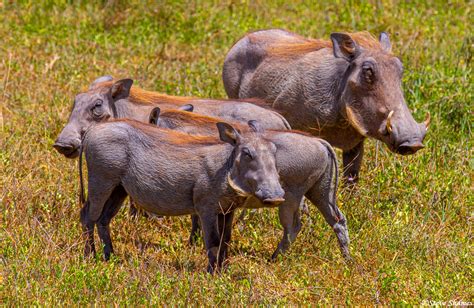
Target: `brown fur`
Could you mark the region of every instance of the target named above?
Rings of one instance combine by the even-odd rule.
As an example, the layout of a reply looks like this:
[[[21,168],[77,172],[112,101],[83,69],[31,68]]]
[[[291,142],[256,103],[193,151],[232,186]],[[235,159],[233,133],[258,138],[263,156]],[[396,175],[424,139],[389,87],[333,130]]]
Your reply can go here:
[[[301,37],[298,41],[288,37],[288,41],[281,39],[274,44],[268,46],[267,51],[271,56],[277,56],[288,57],[301,55],[326,48],[332,48],[332,43],[330,40],[316,39],[310,39]],[[365,49],[378,50],[382,50],[382,48],[379,41],[367,31],[362,31],[364,32],[347,33],[355,42]]]
[[[179,106],[187,103],[197,98],[189,97],[173,96],[162,93],[150,91],[145,90],[135,86],[131,87],[129,99],[132,102],[137,104],[154,105],[158,103],[173,104]],[[116,80],[112,81],[108,81],[97,84],[94,88],[95,90],[100,89],[110,88]]]
[[[160,117],[171,119],[175,119],[182,123],[186,123],[192,125],[204,127],[208,129],[216,127],[216,123],[223,121],[220,119],[203,115],[185,111],[175,110],[169,110],[162,113]],[[270,129],[266,132],[276,132],[285,133],[289,132],[315,138],[314,136],[309,133],[303,131],[297,130],[284,130]],[[244,132],[249,130],[249,126],[236,122],[227,122],[240,131]]]
[[[190,146],[209,145],[213,145],[223,143],[217,137],[207,136],[193,135],[172,130],[161,128],[154,125],[149,124],[141,122],[135,120],[125,119],[115,119],[106,123],[115,122],[119,122],[126,123],[131,126],[147,134],[148,135],[153,136],[160,132],[165,134],[160,134],[159,139],[160,142],[166,142],[173,145],[182,146]],[[216,128],[216,136],[217,134],[217,126]]]
[[[208,101],[213,101],[191,97],[176,96],[168,95],[163,93],[145,90],[136,86],[132,86],[130,92],[129,101],[136,104],[148,105],[167,104],[175,105],[179,107],[185,104],[192,103],[193,100]],[[260,107],[271,110],[275,112],[279,112],[273,109],[270,104],[266,103],[264,100],[257,98],[249,98],[247,99],[221,99],[221,101],[229,101],[244,102],[251,103]],[[99,83],[95,85],[94,90],[109,89],[113,84],[116,80]]]
[[[199,125],[214,125],[218,122],[222,122],[223,121],[216,118],[198,114],[186,111],[176,110],[167,110],[169,111],[164,111],[160,116],[178,120],[178,121],[182,121],[191,122],[194,124]],[[235,123],[232,123],[233,126]]]
[[[196,98],[189,97],[173,96],[157,92],[150,91],[144,90],[140,88],[132,86],[130,94],[130,101],[137,103],[146,104],[150,104],[163,103],[181,105],[195,99]]]
[[[270,39],[275,41],[275,37],[267,32],[261,30],[257,30],[257,31],[246,34],[248,35],[243,35],[248,37],[251,43],[256,43],[262,38],[265,40]],[[283,38],[277,37],[278,42],[284,41],[288,43],[308,40],[308,39],[300,35],[293,33],[292,32],[292,36]],[[257,33],[256,35],[253,33]],[[243,38],[242,36],[241,39]]]

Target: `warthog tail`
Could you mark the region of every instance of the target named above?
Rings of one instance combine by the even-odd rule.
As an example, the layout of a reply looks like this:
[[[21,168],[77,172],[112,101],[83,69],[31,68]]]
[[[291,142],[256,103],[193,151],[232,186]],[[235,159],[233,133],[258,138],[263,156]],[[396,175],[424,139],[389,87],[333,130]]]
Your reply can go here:
[[[83,175],[82,166],[83,148],[83,141],[82,139],[80,149],[78,162],[79,166],[80,187],[79,198],[80,204],[83,206],[85,203],[85,195],[84,188]]]
[[[84,133],[81,138],[81,143],[78,162],[79,166],[80,188],[79,196],[79,200],[82,206],[85,204],[86,200],[84,186],[83,174],[82,167],[82,160],[86,139],[87,134],[91,129],[94,125],[91,125]]]
[[[92,126],[91,125],[84,133],[81,137],[81,144],[79,154],[78,165],[79,163],[79,169],[80,185],[79,200],[81,205],[84,206],[86,200],[84,188],[83,172],[82,167],[82,159],[85,145],[85,141],[87,133],[89,132]]]

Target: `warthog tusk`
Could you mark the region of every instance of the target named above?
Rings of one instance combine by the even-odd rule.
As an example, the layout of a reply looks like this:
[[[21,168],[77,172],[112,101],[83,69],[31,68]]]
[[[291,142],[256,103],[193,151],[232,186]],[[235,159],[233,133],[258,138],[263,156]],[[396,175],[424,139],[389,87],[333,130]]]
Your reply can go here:
[[[230,175],[230,173],[228,173],[227,178],[229,186],[240,196],[243,197],[248,197],[250,194],[244,191],[238,184],[233,181]]]
[[[388,115],[386,125],[387,130],[391,135],[392,131],[391,118],[394,112],[392,109]]]
[[[367,134],[368,132],[363,126],[360,122],[357,117],[354,113],[350,107],[346,107],[346,110],[347,118],[350,124],[363,136],[367,137]]]
[[[431,121],[431,116],[429,111],[428,111],[425,119],[423,123],[425,124],[425,128],[428,129],[429,126]]]

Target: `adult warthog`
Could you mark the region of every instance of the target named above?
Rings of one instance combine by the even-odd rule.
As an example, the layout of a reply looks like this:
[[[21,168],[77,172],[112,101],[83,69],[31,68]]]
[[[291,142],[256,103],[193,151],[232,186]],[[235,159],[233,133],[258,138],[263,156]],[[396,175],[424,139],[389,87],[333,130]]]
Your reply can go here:
[[[279,205],[279,217],[284,230],[282,238],[272,256],[273,260],[280,253],[284,253],[295,239],[301,228],[299,207],[304,196],[317,206],[327,222],[336,234],[342,254],[346,259],[350,259],[349,248],[349,236],[345,217],[337,205],[337,196],[338,176],[337,163],[334,151],[328,142],[297,131],[279,131],[267,130],[261,134],[267,140],[273,143],[276,147],[276,164],[281,183],[285,191],[284,202]],[[215,134],[215,127],[218,119],[188,112],[172,110],[161,112],[157,106],[150,115],[150,121],[160,126],[188,133],[211,136]],[[250,196],[241,207],[248,208],[260,208],[269,206]],[[245,135],[252,132],[246,127],[238,123],[231,124]],[[198,231],[198,218],[194,215],[191,239]]]
[[[355,182],[358,177],[363,154],[363,142],[366,137],[374,138],[385,143],[391,151],[402,155],[413,154],[424,147],[423,142],[429,122],[429,113],[424,123],[419,124],[413,118],[405,102],[401,86],[401,80],[403,69],[401,61],[391,53],[391,44],[387,35],[383,32],[377,41],[368,32],[350,33],[331,33],[331,41],[308,39],[293,33],[277,29],[271,29],[247,34],[232,47],[226,56],[223,69],[223,79],[226,92],[230,98],[242,98],[257,97],[265,100],[267,104],[282,113],[293,128],[305,131],[328,140],[331,144],[343,150],[344,174],[349,182]]]
[[[91,124],[119,118],[127,118],[144,122],[148,122],[150,111],[156,106],[166,109],[168,108],[175,109],[185,106],[192,102],[195,112],[231,121],[237,121],[245,123],[256,118],[264,128],[281,129],[288,129],[290,124],[278,113],[244,101],[221,100],[171,96],[156,92],[146,91],[132,85],[134,80],[126,79],[114,81],[111,76],[103,76],[94,81],[86,92],[78,94],[75,98],[73,107],[68,122],[59,135],[53,147],[68,158],[74,158],[78,156],[82,135]]]
[[[122,120],[97,124],[85,133],[82,149],[85,153],[88,171],[88,198],[81,211],[81,220],[86,238],[85,256],[95,253],[94,240],[94,226],[97,225],[99,236],[104,245],[104,255],[107,260],[113,251],[109,228],[110,221],[117,213],[127,194],[147,211],[160,215],[184,215],[195,214],[199,216],[204,233],[204,239],[209,261],[208,271],[213,272],[216,266],[221,267],[227,253],[227,248],[231,235],[233,213],[236,206],[243,203],[244,198],[252,196],[264,203],[277,204],[283,201],[284,194],[275,165],[276,148],[274,144],[262,137],[262,130],[256,122],[248,122],[253,133],[243,136],[227,123],[217,123],[220,139],[225,143],[219,142],[218,138],[193,136],[130,120]],[[83,191],[80,199],[84,200]],[[82,188],[82,172],[80,168]]]

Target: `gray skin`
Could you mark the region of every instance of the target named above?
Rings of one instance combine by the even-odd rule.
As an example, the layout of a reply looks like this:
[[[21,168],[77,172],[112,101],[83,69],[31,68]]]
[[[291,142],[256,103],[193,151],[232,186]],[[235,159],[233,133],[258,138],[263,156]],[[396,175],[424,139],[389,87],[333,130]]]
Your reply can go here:
[[[133,102],[129,97],[132,90],[133,79],[124,79],[113,82],[112,76],[103,76],[94,81],[87,92],[78,94],[75,98],[73,107],[68,122],[61,132],[53,146],[60,153],[69,158],[74,158],[78,156],[82,135],[91,124],[121,118],[128,118],[147,123],[152,107],[159,106],[164,109],[176,109],[180,107],[186,108],[188,102],[193,104],[195,112],[202,114],[217,117],[229,121],[236,121],[246,123],[253,119],[258,119],[261,126],[266,129],[290,129],[288,122],[279,113],[243,101],[201,99],[174,97],[174,102],[158,99],[146,104]]]
[[[404,155],[413,154],[424,147],[422,143],[429,123],[429,113],[424,123],[417,123],[413,118],[405,102],[401,86],[402,64],[398,58],[391,54],[391,45],[387,34],[382,33],[380,37],[381,50],[365,49],[357,44],[349,35],[342,33],[331,33],[332,48],[325,48],[292,56],[271,54],[272,46],[276,46],[282,42],[290,44],[303,43],[307,40],[293,33],[277,29],[270,29],[247,34],[232,47],[226,56],[223,69],[223,80],[226,92],[230,98],[245,98],[254,97],[264,99],[268,105],[283,114],[292,127],[321,137],[343,150],[344,175],[349,183],[355,183],[358,178],[363,155],[363,142],[366,137],[377,139],[385,143],[391,151]]]
[[[215,138],[193,136],[130,120],[122,120],[97,124],[86,133],[81,151],[85,152],[88,171],[88,198],[81,211],[81,221],[86,238],[85,255],[95,254],[94,239],[94,226],[97,225],[99,236],[103,243],[105,259],[109,259],[113,250],[109,227],[110,221],[117,213],[127,194],[147,211],[155,214],[171,216],[195,214],[199,216],[204,233],[204,239],[209,260],[208,271],[212,273],[216,268],[220,268],[227,254],[227,247],[230,241],[233,212],[243,199],[253,196],[264,203],[277,204],[283,201],[284,192],[281,186],[275,164],[276,146],[262,137],[262,129],[254,120],[248,123],[253,133],[242,136],[228,123],[218,123],[219,136],[223,143]]]
[[[282,238],[272,256],[273,260],[281,253],[285,253],[301,229],[301,222],[299,208],[304,196],[318,207],[326,221],[333,229],[337,237],[342,254],[346,259],[350,260],[349,247],[349,236],[345,217],[338,207],[336,194],[338,174],[336,156],[330,144],[324,140],[293,131],[276,131],[268,130],[263,133],[264,138],[276,145],[276,164],[280,177],[280,181],[285,191],[284,202],[279,205],[279,218],[284,230]],[[214,128],[219,119],[214,119],[187,112],[168,110],[161,113],[157,106],[150,115],[150,122],[159,126],[188,133],[209,136],[214,134]],[[269,206],[254,198],[248,198],[242,208],[260,208]],[[199,218],[192,216],[193,221],[190,242],[193,243],[193,238],[199,233]],[[247,128],[237,123],[231,124],[245,135],[249,133]]]
[[[89,87],[88,91],[79,94],[75,97],[74,105],[66,125],[61,132],[53,146],[60,153],[69,158],[77,158],[79,151],[82,137],[85,131],[93,124],[121,118],[128,118],[148,123],[150,111],[156,106],[160,106],[164,109],[181,109],[186,110],[189,106],[188,102],[192,102],[195,112],[222,118],[229,121],[240,121],[246,123],[253,119],[259,119],[260,125],[267,129],[290,129],[289,124],[279,113],[242,101],[199,99],[184,99],[180,97],[172,97],[175,103],[162,99],[156,99],[152,103],[142,104],[134,102],[129,97],[132,91],[133,79],[124,79],[116,81],[110,76],[103,76],[96,79]],[[130,207],[130,215],[135,216],[138,212],[131,202]]]

